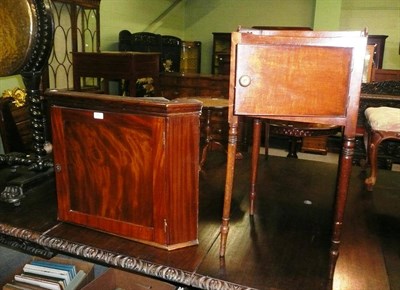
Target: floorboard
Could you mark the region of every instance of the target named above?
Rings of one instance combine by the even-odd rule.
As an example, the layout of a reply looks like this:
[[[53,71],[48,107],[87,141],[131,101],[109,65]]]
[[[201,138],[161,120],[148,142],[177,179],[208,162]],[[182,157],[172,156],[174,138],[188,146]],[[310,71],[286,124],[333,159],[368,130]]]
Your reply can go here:
[[[326,281],[331,223],[332,205],[335,188],[336,164],[271,156],[267,160],[261,154],[257,189],[256,212],[253,218],[248,215],[248,200],[250,160],[246,154],[242,160],[237,160],[232,206],[232,214],[226,256],[223,260],[219,258],[219,230],[224,190],[225,168],[225,155],[211,151],[200,177],[199,245],[170,252],[78,226],[57,222],[55,193],[43,186],[37,193],[26,197],[18,209],[8,205],[0,204],[0,222],[20,227],[28,227],[48,235],[98,247],[107,251],[133,256],[154,263],[173,267],[207,277],[212,277],[257,289],[276,289],[285,290],[302,289],[313,290],[326,289],[330,282]],[[366,191],[363,185],[365,174],[360,167],[354,166],[352,174],[344,223],[341,250],[333,283],[333,290],[400,290],[400,173],[380,169],[377,183],[372,193]],[[0,269],[13,258],[0,259]]]

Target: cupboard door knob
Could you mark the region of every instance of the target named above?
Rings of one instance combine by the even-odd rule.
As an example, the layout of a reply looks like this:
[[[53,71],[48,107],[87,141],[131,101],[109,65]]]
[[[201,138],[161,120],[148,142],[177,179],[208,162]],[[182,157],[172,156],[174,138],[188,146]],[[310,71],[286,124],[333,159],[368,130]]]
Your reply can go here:
[[[61,165],[59,164],[55,164],[55,171],[57,172],[61,172]]]
[[[251,80],[250,76],[246,75],[244,75],[240,77],[239,82],[239,83],[242,87],[246,87],[250,85],[251,84]]]

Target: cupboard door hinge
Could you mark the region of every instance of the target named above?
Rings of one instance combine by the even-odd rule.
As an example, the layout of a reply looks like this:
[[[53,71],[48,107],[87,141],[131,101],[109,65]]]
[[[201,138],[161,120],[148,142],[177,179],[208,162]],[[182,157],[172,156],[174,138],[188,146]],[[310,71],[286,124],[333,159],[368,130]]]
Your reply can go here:
[[[162,138],[163,146],[164,147],[165,147],[166,141],[166,133],[164,130]]]
[[[168,224],[166,219],[164,219],[164,233],[167,234],[168,228]]]
[[[170,243],[168,228],[168,224],[167,219],[164,219],[164,235],[165,241],[164,241],[166,245],[169,245]]]

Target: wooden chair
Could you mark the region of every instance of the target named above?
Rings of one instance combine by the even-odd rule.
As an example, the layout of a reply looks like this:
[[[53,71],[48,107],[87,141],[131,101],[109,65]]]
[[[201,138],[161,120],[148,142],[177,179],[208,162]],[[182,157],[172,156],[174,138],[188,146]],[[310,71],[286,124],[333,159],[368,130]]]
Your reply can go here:
[[[366,125],[366,129],[367,151],[367,160],[371,167],[370,176],[364,180],[368,191],[372,191],[377,179],[377,164],[378,148],[382,141],[389,139],[396,140],[400,140],[400,108],[384,107],[370,107],[365,110],[365,115],[367,123]]]
[[[220,257],[225,256],[228,233],[232,195],[238,130],[238,117],[243,116],[254,118],[254,123],[250,195],[251,205],[254,201],[256,194],[255,190],[260,134],[261,119],[282,120],[342,126],[343,142],[338,171],[337,188],[334,210],[333,228],[330,253],[329,278],[332,279],[339,252],[340,238],[354,150],[358,109],[367,40],[366,32],[277,31],[245,29],[240,29],[232,34],[228,121],[230,126],[225,191],[221,230]]]

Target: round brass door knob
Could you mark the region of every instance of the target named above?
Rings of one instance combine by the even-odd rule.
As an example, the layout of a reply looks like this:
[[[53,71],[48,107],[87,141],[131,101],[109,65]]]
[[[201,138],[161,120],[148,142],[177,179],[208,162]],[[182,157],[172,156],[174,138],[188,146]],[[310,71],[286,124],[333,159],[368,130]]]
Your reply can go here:
[[[250,76],[246,75],[244,75],[240,77],[239,82],[239,83],[242,87],[246,87],[250,85],[251,84],[251,80]]]

